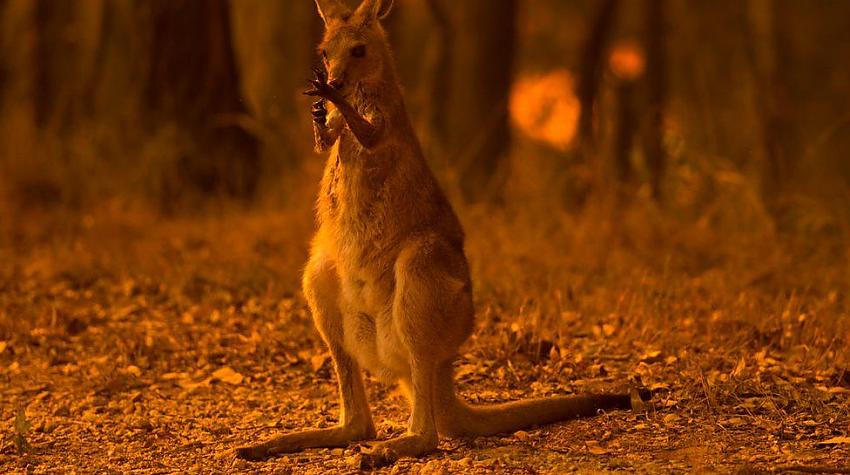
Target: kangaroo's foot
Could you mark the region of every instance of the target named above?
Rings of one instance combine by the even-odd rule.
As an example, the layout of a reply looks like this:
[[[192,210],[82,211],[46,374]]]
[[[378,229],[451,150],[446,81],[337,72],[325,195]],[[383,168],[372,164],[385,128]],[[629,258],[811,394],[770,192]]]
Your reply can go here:
[[[324,447],[346,447],[352,442],[370,439],[374,439],[376,435],[374,428],[370,426],[361,428],[340,426],[329,428],[309,430],[281,435],[258,444],[240,447],[235,450],[238,458],[255,461],[262,460],[284,453],[296,452],[307,448]]]
[[[393,463],[402,457],[419,457],[435,451],[437,447],[438,441],[436,434],[429,436],[418,434],[407,434],[396,438],[385,441],[372,444],[368,449],[364,449],[361,454],[361,469],[365,470],[376,469]]]

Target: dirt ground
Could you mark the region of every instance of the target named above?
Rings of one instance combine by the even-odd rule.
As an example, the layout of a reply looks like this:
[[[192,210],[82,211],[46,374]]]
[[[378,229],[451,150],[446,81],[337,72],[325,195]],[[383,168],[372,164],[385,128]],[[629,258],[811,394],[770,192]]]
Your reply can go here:
[[[0,247],[0,473],[359,473],[358,448],[310,450],[256,463],[234,459],[234,447],[288,430],[334,424],[338,407],[333,373],[298,287],[311,222],[307,219],[271,215],[169,220],[42,216],[16,222]],[[522,250],[505,251],[505,259],[528,271],[494,274],[495,264],[485,264],[485,231],[472,232],[468,247],[476,274],[477,329],[456,363],[464,397],[480,403],[546,395],[625,390],[637,380],[654,391],[654,404],[641,413],[616,412],[495,437],[441,441],[439,451],[420,460],[404,459],[380,473],[752,473],[850,468],[850,371],[847,354],[847,288],[814,282],[809,286],[784,285],[783,269],[713,265],[694,270],[674,263],[654,269],[628,266],[616,258],[606,266],[578,265],[566,278],[524,261]],[[368,388],[380,439],[403,433],[407,407],[397,390],[368,379]]]

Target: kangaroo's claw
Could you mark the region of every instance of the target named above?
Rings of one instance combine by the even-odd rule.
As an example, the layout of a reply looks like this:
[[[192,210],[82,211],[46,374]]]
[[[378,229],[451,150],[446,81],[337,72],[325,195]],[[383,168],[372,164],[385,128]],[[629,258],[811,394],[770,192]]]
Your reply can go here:
[[[322,83],[327,83],[327,76],[326,71],[322,68],[317,66],[313,68],[314,76],[315,74],[315,79]]]
[[[303,93],[304,95],[326,99],[336,103],[340,98],[339,92],[326,83],[314,79],[309,81],[311,88]]]
[[[313,120],[315,123],[321,126],[327,126],[327,111],[323,109],[317,110],[315,109],[311,111]]]

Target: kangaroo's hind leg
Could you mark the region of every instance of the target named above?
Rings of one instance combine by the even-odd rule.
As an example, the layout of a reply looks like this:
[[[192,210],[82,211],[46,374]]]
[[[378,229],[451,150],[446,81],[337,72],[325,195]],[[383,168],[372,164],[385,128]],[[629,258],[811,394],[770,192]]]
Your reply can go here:
[[[328,346],[333,360],[338,380],[341,400],[341,414],[338,427],[305,430],[281,435],[259,444],[237,448],[237,457],[252,460],[261,460],[277,454],[292,452],[315,447],[344,447],[355,441],[375,438],[376,432],[372,421],[359,365],[342,348],[343,337],[342,316],[339,307],[339,279],[333,262],[323,258],[320,253],[315,251],[307,266],[303,281],[303,288],[317,328]]]
[[[465,260],[458,251],[440,242],[425,241],[408,245],[400,255],[394,269],[396,286],[392,308],[392,320],[402,352],[406,353],[411,376],[401,382],[408,390],[412,409],[406,434],[386,441],[373,444],[372,450],[364,454],[364,464],[372,468],[393,462],[400,457],[418,457],[434,451],[438,446],[437,413],[437,369],[455,356],[457,349],[470,333],[472,321],[472,306]]]

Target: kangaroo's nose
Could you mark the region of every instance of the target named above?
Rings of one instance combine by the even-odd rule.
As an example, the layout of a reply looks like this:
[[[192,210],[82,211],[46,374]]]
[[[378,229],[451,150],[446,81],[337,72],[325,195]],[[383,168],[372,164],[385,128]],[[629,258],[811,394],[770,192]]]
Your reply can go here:
[[[335,89],[339,90],[343,88],[344,84],[344,82],[340,79],[331,79],[328,84]]]

